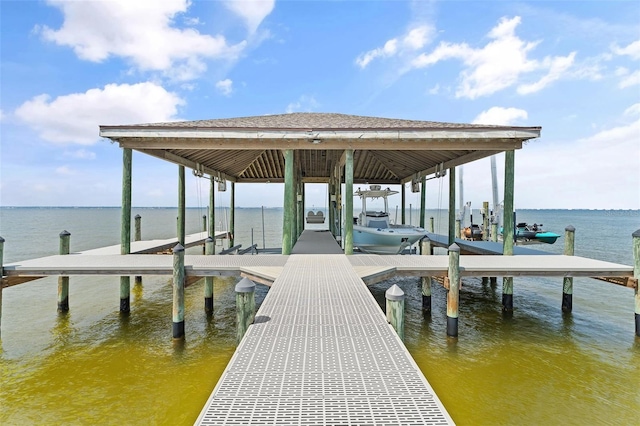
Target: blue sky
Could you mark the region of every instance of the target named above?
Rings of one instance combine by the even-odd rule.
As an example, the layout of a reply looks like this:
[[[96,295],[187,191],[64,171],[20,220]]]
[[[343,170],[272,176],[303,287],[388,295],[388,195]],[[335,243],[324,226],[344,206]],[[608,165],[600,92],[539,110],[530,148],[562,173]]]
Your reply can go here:
[[[121,198],[121,149],[98,136],[98,125],[220,118],[295,112],[333,112],[360,115],[451,122],[542,126],[542,137],[526,144],[516,155],[516,208],[640,208],[640,3],[632,1],[488,2],[476,1],[182,1],[1,1],[0,115],[1,135],[0,205],[9,206],[118,206]],[[133,206],[175,206],[177,202],[177,166],[134,152]],[[464,195],[475,209],[492,198],[489,159],[464,165]],[[281,206],[283,185],[237,185],[237,206]],[[428,208],[446,207],[448,179],[433,179],[427,185]],[[188,174],[187,203],[191,206],[206,205],[208,182]],[[310,185],[307,191],[307,206],[325,206],[326,189],[321,185]],[[228,204],[228,192],[217,195],[218,205]],[[418,194],[410,194],[407,202],[418,205]],[[497,156],[502,186],[503,156]]]

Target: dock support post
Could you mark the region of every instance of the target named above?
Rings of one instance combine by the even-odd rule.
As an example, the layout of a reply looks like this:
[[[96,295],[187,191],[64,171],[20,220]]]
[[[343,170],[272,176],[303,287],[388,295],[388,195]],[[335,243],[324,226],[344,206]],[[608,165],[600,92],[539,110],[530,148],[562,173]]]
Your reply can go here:
[[[424,315],[431,315],[432,299],[432,278],[429,276],[425,277],[421,277],[422,303],[422,311]],[[429,237],[424,237],[421,241],[421,255],[431,255],[431,245]]]
[[[493,242],[497,242],[498,232],[498,224],[496,219],[493,219],[491,223],[491,241]]]
[[[184,280],[185,276],[184,265],[184,255],[185,249],[181,244],[177,244],[173,249],[173,298],[172,321],[172,331],[173,339],[184,339],[185,335],[184,311],[185,307],[184,300]]]
[[[333,199],[335,195],[335,190],[334,175],[332,170],[330,179],[328,185],[328,198],[327,202],[328,208],[328,212],[327,212],[329,224],[329,230],[334,237],[336,236],[334,229],[334,224],[335,220]]]
[[[434,220],[434,216],[430,217],[430,221],[429,232],[434,233],[435,231]]]
[[[635,332],[637,337],[640,337],[640,282],[640,229],[632,233],[633,241],[634,267],[634,278],[636,279],[635,296]]]
[[[513,149],[505,152],[505,170],[504,193],[504,208],[503,212],[504,216],[503,229],[503,255],[513,256],[514,236],[514,173],[515,153]],[[502,296],[503,314],[511,315],[513,311],[513,277],[503,277],[503,292]]]
[[[450,245],[454,244],[455,240],[455,176],[455,167],[449,169],[449,199],[448,232],[448,244]]]
[[[69,276],[60,276],[58,279],[57,308],[58,312],[64,313],[69,311]],[[70,251],[70,233],[65,230],[60,233],[59,255],[68,255]]]
[[[215,209],[215,180],[212,175],[210,178],[209,202],[208,217],[208,236],[214,240],[213,250],[211,254],[215,255]],[[206,245],[205,250],[206,252]]]
[[[426,176],[421,177],[421,197],[420,214],[420,218],[419,227],[423,228],[424,230],[425,226],[425,222],[426,202]]]
[[[294,175],[294,164],[293,149],[284,149],[285,167],[284,203],[283,219],[282,246],[282,255],[288,255],[291,253],[292,245],[292,226],[293,216],[295,191],[293,173]]]
[[[248,329],[248,327],[254,322],[255,316],[255,283],[245,277],[235,286],[236,298],[237,341],[239,344]]]
[[[234,238],[235,234],[235,182],[230,182],[230,206],[229,227],[230,227],[229,231],[230,239],[229,243],[229,247],[233,247],[235,244]]]
[[[345,213],[344,228],[345,226],[344,248],[344,252],[347,256],[353,254],[353,170],[353,166],[354,152],[351,148],[344,151],[346,155],[345,166]]]
[[[405,184],[402,184],[401,189],[401,224],[405,225],[405,211],[406,195],[406,191]]]
[[[214,277],[207,276],[205,279],[205,288],[204,292],[205,306],[205,312],[210,316],[213,312],[213,283]],[[213,255],[215,250],[215,241],[212,237],[208,237],[205,241],[205,245],[206,255]]]
[[[386,305],[386,317],[387,321],[394,329],[402,341],[404,339],[404,320],[405,294],[400,287],[395,284],[385,291]]]
[[[457,218],[455,221],[455,228],[454,232],[455,238],[463,238],[462,234],[461,223],[461,219]]]
[[[489,203],[490,202],[487,201],[483,202],[483,208],[482,212],[483,218],[483,230],[482,237],[483,241],[488,241],[489,239],[489,229],[490,225],[489,210]]]
[[[178,228],[177,233],[178,243],[184,247],[185,241],[186,204],[185,185],[185,166],[179,165],[178,195]]]
[[[458,324],[459,286],[460,280],[459,265],[460,249],[457,244],[453,244],[448,248],[449,256],[448,277],[449,283],[449,287],[447,295],[447,336],[452,337],[458,337]]]
[[[134,241],[141,241],[142,239],[141,226],[141,217],[138,213],[134,219],[135,219],[134,230],[135,230],[134,235]],[[134,281],[135,285],[139,285],[142,284],[142,276],[135,276],[135,280]]]
[[[132,150],[129,148],[123,148],[123,172],[122,195],[121,230],[121,255],[130,254],[131,230],[131,192],[132,170]],[[130,276],[120,276],[120,312],[125,314],[130,312]]]
[[[562,303],[561,307],[563,312],[570,313],[572,310],[573,277],[563,277],[563,288]],[[575,228],[570,225],[565,228],[565,234],[564,255],[569,256],[574,256]]]
[[[2,284],[3,278],[3,257],[4,243],[5,241],[3,237],[0,237],[0,336],[1,334],[1,330],[2,308],[2,300],[3,282]]]

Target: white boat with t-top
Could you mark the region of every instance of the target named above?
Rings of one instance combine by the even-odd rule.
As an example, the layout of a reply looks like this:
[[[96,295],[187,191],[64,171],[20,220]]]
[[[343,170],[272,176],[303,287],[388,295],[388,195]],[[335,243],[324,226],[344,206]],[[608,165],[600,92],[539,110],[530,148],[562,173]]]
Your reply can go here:
[[[387,197],[399,193],[388,188],[383,190],[380,185],[371,185],[367,191],[359,189],[353,194],[360,197],[362,201],[362,211],[357,218],[354,218],[353,235],[353,245],[363,252],[379,254],[399,254],[406,248],[415,243],[427,234],[425,229],[408,225],[390,224]],[[367,199],[384,199],[384,210],[379,211],[373,210],[367,210]]]

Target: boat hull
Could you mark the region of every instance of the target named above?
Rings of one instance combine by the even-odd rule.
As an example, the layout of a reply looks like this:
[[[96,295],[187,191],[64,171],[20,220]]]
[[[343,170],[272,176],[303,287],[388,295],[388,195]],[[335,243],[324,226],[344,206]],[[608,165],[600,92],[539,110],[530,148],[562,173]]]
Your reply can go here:
[[[372,228],[354,225],[353,230],[353,245],[362,251],[367,253],[384,254],[398,254],[401,250],[410,245],[415,243],[427,234],[426,230],[419,228],[402,227],[381,229],[382,228]]]

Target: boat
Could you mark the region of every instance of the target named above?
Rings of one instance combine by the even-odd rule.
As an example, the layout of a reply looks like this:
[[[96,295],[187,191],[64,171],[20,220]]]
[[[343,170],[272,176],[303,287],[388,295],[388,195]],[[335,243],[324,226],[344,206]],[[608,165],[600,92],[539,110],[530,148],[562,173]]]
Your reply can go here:
[[[519,222],[515,228],[515,239],[517,243],[528,244],[544,243],[547,244],[554,244],[560,235],[542,229],[543,224],[536,224],[530,225],[524,222]]]
[[[463,228],[463,232],[464,238],[467,240],[479,241],[483,239],[483,232],[479,225],[475,224],[472,223],[471,226]]]
[[[325,218],[323,212],[318,210],[316,214],[311,210],[307,213],[306,222],[309,224],[322,224],[325,222]]]
[[[353,245],[358,248],[361,252],[379,254],[398,254],[428,234],[424,228],[407,225],[390,224],[387,197],[399,193],[388,188],[383,190],[380,185],[372,185],[366,190],[358,189],[354,195],[359,196],[362,202],[362,210],[358,217],[354,218],[353,233]],[[384,200],[384,211],[367,210],[367,199],[380,199]]]

